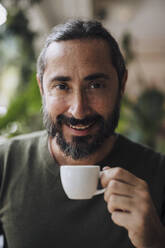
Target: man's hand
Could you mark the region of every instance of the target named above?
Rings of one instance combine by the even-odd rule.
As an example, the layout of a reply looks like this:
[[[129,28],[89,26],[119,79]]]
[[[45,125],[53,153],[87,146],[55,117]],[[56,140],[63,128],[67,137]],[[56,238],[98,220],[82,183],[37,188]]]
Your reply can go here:
[[[165,229],[161,223],[158,216],[150,195],[147,183],[129,172],[119,167],[113,168],[106,167],[101,177],[101,182],[102,186],[106,188],[104,195],[104,198],[107,203],[107,207],[109,212],[111,213],[111,217],[114,223],[127,229],[129,237],[134,246],[138,248],[161,248],[165,247]]]

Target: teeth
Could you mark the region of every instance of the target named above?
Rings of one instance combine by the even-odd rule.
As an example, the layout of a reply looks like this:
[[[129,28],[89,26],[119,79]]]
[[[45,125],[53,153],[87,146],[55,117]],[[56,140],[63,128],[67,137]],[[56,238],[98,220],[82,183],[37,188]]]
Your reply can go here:
[[[76,126],[70,125],[71,128],[78,130],[84,130],[90,127],[93,123],[85,126]]]

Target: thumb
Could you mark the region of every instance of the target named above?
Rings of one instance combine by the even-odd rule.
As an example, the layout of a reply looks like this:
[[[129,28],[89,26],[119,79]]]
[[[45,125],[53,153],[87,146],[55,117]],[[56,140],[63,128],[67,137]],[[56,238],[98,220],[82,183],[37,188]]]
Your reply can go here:
[[[104,171],[105,171],[111,168],[112,167],[106,166],[104,167],[103,167],[101,172],[100,173],[101,178],[104,173]]]
[[[107,169],[108,170],[112,168],[108,166],[105,166],[104,168],[103,166],[101,178],[101,183],[103,188],[107,187],[108,181],[109,181],[107,176],[105,175],[109,172],[106,173]]]
[[[103,167],[102,171],[103,170],[104,171],[110,169],[112,167],[107,166]]]

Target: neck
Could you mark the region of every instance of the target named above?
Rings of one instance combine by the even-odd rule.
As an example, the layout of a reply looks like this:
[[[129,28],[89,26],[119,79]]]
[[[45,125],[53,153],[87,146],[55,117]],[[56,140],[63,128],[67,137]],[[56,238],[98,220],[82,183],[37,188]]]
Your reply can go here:
[[[104,143],[99,150],[94,153],[88,157],[77,160],[72,159],[71,157],[67,156],[61,151],[59,147],[56,143],[56,138],[49,137],[49,148],[50,152],[53,157],[59,164],[60,165],[83,165],[96,164],[97,162],[102,160],[109,154],[113,147],[116,141],[117,137],[117,135],[115,134],[111,136],[104,142]]]

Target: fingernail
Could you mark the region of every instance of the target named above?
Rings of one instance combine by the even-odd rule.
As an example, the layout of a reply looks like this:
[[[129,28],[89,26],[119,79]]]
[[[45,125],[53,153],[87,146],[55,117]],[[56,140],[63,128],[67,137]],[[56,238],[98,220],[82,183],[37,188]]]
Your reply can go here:
[[[105,168],[104,166],[102,170],[106,170],[111,168],[107,166],[105,166]]]

